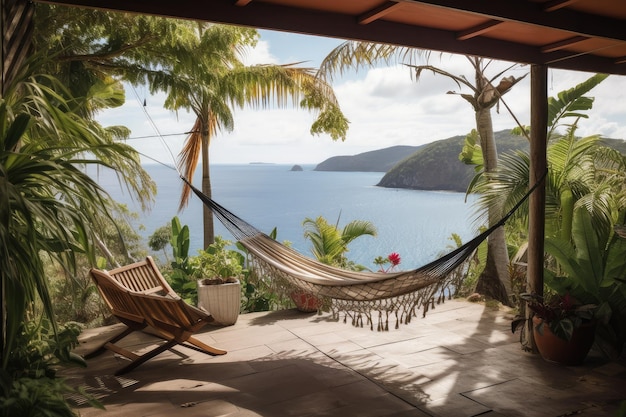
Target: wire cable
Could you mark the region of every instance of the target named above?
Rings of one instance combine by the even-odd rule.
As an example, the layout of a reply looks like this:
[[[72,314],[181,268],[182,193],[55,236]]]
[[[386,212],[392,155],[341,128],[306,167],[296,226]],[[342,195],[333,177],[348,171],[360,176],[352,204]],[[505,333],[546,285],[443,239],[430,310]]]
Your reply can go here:
[[[140,152],[140,155],[144,156],[156,162],[168,167],[176,170],[178,174],[182,177],[182,173],[180,171],[176,162],[176,159],[171,149],[168,145],[164,139],[164,137],[161,133],[156,124],[148,112],[146,107],[143,103],[137,92],[137,91],[133,85],[131,85],[132,90],[146,117],[154,131],[156,135],[160,140],[163,145],[168,152],[174,164],[173,166],[168,165],[164,163],[146,155]]]

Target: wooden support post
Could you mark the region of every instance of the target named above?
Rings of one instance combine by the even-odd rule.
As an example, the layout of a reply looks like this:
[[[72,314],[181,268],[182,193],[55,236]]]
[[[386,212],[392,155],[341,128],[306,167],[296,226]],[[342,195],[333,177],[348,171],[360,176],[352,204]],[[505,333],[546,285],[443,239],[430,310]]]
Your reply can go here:
[[[547,130],[548,116],[547,93],[547,65],[531,65],[531,124],[530,165],[529,184],[535,184],[545,173],[547,166]],[[529,200],[529,220],[528,243],[527,291],[538,294],[543,296],[543,274],[545,223],[545,182],[534,191]],[[522,343],[524,348],[535,352],[536,348],[532,334],[532,322],[527,319],[527,325],[524,330],[525,336]],[[526,318],[530,319],[530,311],[526,310]]]

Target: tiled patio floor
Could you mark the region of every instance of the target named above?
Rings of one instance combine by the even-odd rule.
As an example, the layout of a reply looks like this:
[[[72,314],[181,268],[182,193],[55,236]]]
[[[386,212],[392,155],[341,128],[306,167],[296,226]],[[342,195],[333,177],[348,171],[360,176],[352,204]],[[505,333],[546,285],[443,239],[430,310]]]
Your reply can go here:
[[[228,327],[209,327],[197,337],[208,344],[228,350],[225,356],[212,357],[184,348],[177,348],[182,357],[167,351],[120,378],[112,376],[126,361],[109,352],[89,361],[88,369],[75,369],[64,374],[72,386],[84,388],[101,398],[105,411],[79,404],[76,409],[81,416],[152,417],[337,416],[341,417],[408,416],[509,416],[555,417],[560,416],[615,416],[621,401],[626,400],[626,363],[606,362],[593,355],[580,367],[562,367],[545,362],[540,357],[520,350],[519,335],[510,333],[510,318],[506,312],[490,310],[483,305],[460,301],[448,301],[428,314],[394,330],[379,332],[334,321],[327,315],[305,314],[292,310],[241,315],[236,325]],[[119,331],[120,326],[85,331],[80,354],[107,336],[104,332]],[[148,334],[127,337],[129,344],[146,345],[155,341]]]

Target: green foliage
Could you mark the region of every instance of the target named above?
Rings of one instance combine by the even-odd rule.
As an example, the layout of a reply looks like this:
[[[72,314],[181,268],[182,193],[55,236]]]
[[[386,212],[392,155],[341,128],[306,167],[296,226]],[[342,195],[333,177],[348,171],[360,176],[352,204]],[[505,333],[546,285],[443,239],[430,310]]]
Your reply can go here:
[[[82,330],[82,325],[71,322],[60,327],[56,333],[54,327],[48,319],[42,318],[38,320],[28,320],[23,323],[16,347],[13,351],[5,371],[12,377],[46,378],[55,378],[58,365],[66,365],[70,364],[87,366],[83,359],[71,351],[78,345],[78,337]]]
[[[581,304],[593,304],[599,307],[596,314],[601,324],[597,332],[598,345],[611,358],[619,355],[626,339],[626,241],[615,234],[608,234],[595,229],[590,212],[584,207],[579,207],[574,214],[571,240],[560,237],[547,237],[545,244],[546,251],[557,261],[556,266],[545,271],[545,281],[547,286],[558,294],[569,294]],[[624,219],[624,210],[619,218]]]
[[[208,147],[214,136],[220,132],[231,132],[235,126],[235,109],[247,106],[258,109],[274,106],[280,107],[297,106],[307,110],[315,110],[318,114],[311,128],[312,134],[327,133],[334,139],[345,139],[349,122],[341,112],[331,85],[316,75],[314,70],[294,64],[280,65],[245,65],[242,59],[244,50],[255,43],[259,32],[250,28],[194,22],[186,25],[181,22],[181,32],[185,34],[184,41],[171,44],[160,44],[160,55],[166,58],[156,67],[152,66],[143,73],[152,93],[163,91],[166,95],[164,107],[174,111],[183,109],[191,112],[197,117],[180,155],[178,166],[185,178],[191,179],[200,161],[204,172],[202,188],[209,198],[211,191],[209,171]],[[213,217],[205,213],[203,218],[205,247],[214,241]],[[190,188],[185,186],[180,205],[186,204],[191,194]]]
[[[245,256],[236,250],[227,248],[233,243],[217,236],[214,243],[210,245],[204,250],[199,250],[197,256],[189,256],[190,239],[188,225],[181,225],[179,218],[175,216],[171,222],[171,243],[174,259],[170,264],[170,268],[162,271],[164,275],[176,293],[189,304],[197,305],[197,280],[206,278],[211,279],[216,277],[224,281],[230,278],[241,278],[245,271]]]
[[[170,268],[162,272],[174,291],[184,300],[188,303],[195,305],[197,302],[197,285],[193,276],[194,270],[190,260],[189,254],[190,240],[189,229],[187,225],[182,226],[178,217],[174,217],[171,221],[171,238],[170,242],[172,249],[173,260],[170,263]]]
[[[348,252],[348,245],[355,239],[365,235],[376,236],[377,231],[374,225],[370,221],[355,220],[347,223],[341,231],[337,225],[331,225],[324,217],[320,216],[316,219],[306,218],[303,222],[304,230],[304,236],[312,242],[312,253],[320,262],[346,269],[359,270],[365,269],[364,267],[356,264],[348,259],[345,254]]]
[[[425,145],[397,164],[385,174],[378,185],[386,187],[395,187],[430,190],[446,190],[462,192],[466,192],[475,172],[475,168],[459,161],[460,157],[459,150],[464,148],[466,136],[455,136]],[[527,150],[529,145],[527,140],[511,134],[509,130],[494,132],[495,139],[498,145],[498,152],[503,153],[521,149]],[[472,156],[483,155],[480,151],[476,154],[472,148]],[[479,143],[478,138],[474,138],[475,144]]]
[[[263,274],[255,268],[249,253],[244,246],[237,242],[236,246],[239,251],[245,255],[245,265],[240,279],[242,287],[242,312],[271,311],[293,307],[292,301],[275,291],[275,278]],[[275,240],[277,239],[277,227],[270,232],[269,237]],[[282,243],[289,246],[289,242]]]
[[[76,253],[76,268],[75,272],[45,258],[45,271],[51,285],[51,294],[55,308],[55,317],[58,322],[76,321],[86,324],[91,327],[109,323],[112,318],[109,309],[103,302],[88,272],[94,263],[84,255]],[[107,269],[126,264],[146,256],[146,251],[141,242],[141,237],[129,223],[129,219],[137,217],[136,213],[131,213],[126,205],[114,204],[111,208],[112,212],[111,217],[99,218],[99,227],[98,246],[95,250],[97,258],[95,266],[101,269]]]
[[[553,294],[547,297],[541,297],[535,294],[522,293],[520,296],[527,304],[528,308],[534,312],[542,321],[537,327],[538,333],[543,334],[543,326],[548,325],[552,333],[561,339],[569,341],[572,337],[575,329],[579,328],[581,325],[590,323],[594,319],[598,306],[594,304],[581,304],[567,293],[565,295]],[[523,323],[526,319],[518,319],[512,323],[514,331],[516,327]]]
[[[172,227],[170,223],[168,225],[157,228],[149,238],[148,241],[148,246],[154,251],[163,251],[165,254],[167,260],[168,258],[167,253],[165,250],[168,244],[171,244],[172,238]]]
[[[242,290],[242,300],[241,311],[245,313],[252,312],[277,310],[285,307],[285,303],[282,297],[277,294],[273,289],[272,277],[262,276],[252,267],[250,261],[246,260],[248,267],[243,269],[240,279]],[[239,244],[237,244],[238,249],[245,253],[245,248]]]
[[[65,396],[75,392],[72,388],[62,381],[50,378],[33,378],[23,377],[11,381],[9,386],[0,397],[0,416],[4,417],[27,416],[68,417],[76,417],[77,415],[65,400]]]
[[[103,189],[84,171],[87,166],[112,168],[122,176],[130,178],[133,171],[143,182],[142,195],[149,196],[151,188],[134,150],[128,146],[114,142],[113,137],[94,121],[81,116],[80,109],[96,99],[92,96],[77,98],[58,80],[39,71],[48,61],[44,55],[34,54],[11,84],[5,86],[4,100],[0,105],[0,190],[0,247],[3,253],[0,257],[0,269],[5,287],[2,312],[6,332],[2,347],[2,367],[6,366],[20,323],[24,319],[27,305],[39,300],[47,317],[53,317],[53,309],[47,276],[45,275],[43,257],[66,269],[72,275],[76,274],[77,254],[83,253],[90,262],[95,262],[94,242],[98,241],[101,230],[101,219],[110,219],[111,200]]]
[[[56,378],[56,372],[62,366],[74,365],[87,366],[83,359],[71,351],[78,345],[78,336],[83,328],[76,323],[68,323],[60,327],[57,333],[48,319],[25,321],[17,340],[16,346],[6,367],[0,371],[0,415],[4,417],[23,416],[45,416],[72,417],[76,415],[65,400],[65,395],[77,392],[61,380]],[[83,394],[93,407],[103,408],[96,400],[87,395]]]
[[[573,88],[559,92],[556,97],[548,97],[548,126],[550,126],[548,133],[549,138],[554,134],[559,125],[560,120],[571,117],[577,118],[588,118],[588,115],[583,112],[592,109],[594,99],[591,97],[583,96],[609,76],[606,74],[596,74]]]
[[[485,268],[487,255],[487,242],[483,241],[479,246],[473,256],[465,260],[461,266],[451,273],[451,281],[455,289],[455,296],[470,296],[474,291],[479,277]],[[449,238],[455,244],[447,246],[451,249],[459,248],[463,244],[459,236],[453,233]],[[483,229],[478,232],[483,232]]]
[[[181,227],[180,221],[178,217],[174,217],[171,222],[171,239],[170,243],[172,247],[174,262],[175,262],[181,265],[185,263],[189,255],[190,239],[189,229],[187,225]]]
[[[204,250],[198,251],[198,255],[190,259],[190,265],[192,269],[192,274],[196,279],[209,278],[209,279],[218,278],[225,280],[232,278],[239,279],[244,269],[245,259],[244,255],[238,251],[233,249],[228,249],[232,242],[224,239],[220,236],[216,236],[214,243],[210,245]]]
[[[475,171],[478,172],[482,170],[484,162],[482,152],[480,146],[480,138],[477,129],[473,129],[468,135],[466,135],[462,150],[459,156],[459,160],[464,163],[468,165],[475,165]]]

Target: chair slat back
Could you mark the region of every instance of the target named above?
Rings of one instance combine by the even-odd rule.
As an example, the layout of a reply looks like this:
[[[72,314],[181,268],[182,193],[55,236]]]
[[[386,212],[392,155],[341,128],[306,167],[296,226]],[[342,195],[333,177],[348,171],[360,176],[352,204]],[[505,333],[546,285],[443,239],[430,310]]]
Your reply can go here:
[[[169,295],[175,298],[179,298],[172,289],[160,272],[154,261],[151,257],[145,258],[147,259],[108,271],[110,276],[129,289],[133,291],[148,294],[152,294]]]
[[[181,298],[175,299],[152,294],[130,293],[133,300],[141,311],[143,316],[148,324],[161,333],[169,336],[180,342],[185,342],[197,329],[214,320],[210,315],[185,303]]]
[[[114,280],[106,271],[91,269],[90,274],[95,283],[97,288],[105,302],[115,316],[123,322],[129,320],[135,323],[144,323],[143,313],[133,300],[127,289]]]

